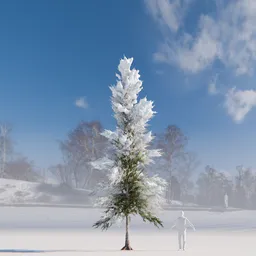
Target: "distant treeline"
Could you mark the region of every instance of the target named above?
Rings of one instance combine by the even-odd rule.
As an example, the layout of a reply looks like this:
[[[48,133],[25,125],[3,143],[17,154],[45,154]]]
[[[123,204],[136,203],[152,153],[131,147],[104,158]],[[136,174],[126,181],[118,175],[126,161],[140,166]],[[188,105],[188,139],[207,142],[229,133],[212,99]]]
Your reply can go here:
[[[154,141],[151,145],[152,148],[157,148],[162,150],[162,156],[149,166],[147,171],[149,175],[153,175],[157,174],[167,181],[166,196],[167,203],[171,204],[173,200],[182,201],[184,204],[191,203],[209,207],[215,206],[220,207],[224,206],[224,195],[227,194],[229,198],[229,206],[239,208],[256,209],[256,176],[252,168],[246,168],[243,166],[237,166],[232,175],[217,170],[210,166],[206,166],[204,172],[198,174],[197,168],[200,164],[197,155],[193,152],[187,150],[189,141],[188,137],[184,135],[183,131],[175,125],[169,125],[162,133],[156,134]],[[20,156],[14,153],[14,144],[11,138],[11,127],[5,124],[0,124],[0,177],[7,178],[30,181],[35,181],[44,182],[48,173],[53,174],[59,182],[74,188],[80,188],[94,190],[98,183],[103,181],[107,181],[107,172],[95,169],[91,163],[107,155],[111,154],[111,148],[107,140],[101,134],[104,130],[102,124],[98,121],[87,122],[83,121],[78,124],[75,128],[68,133],[66,139],[59,142],[59,146],[62,156],[63,161],[47,170],[41,170],[35,167],[34,163],[23,156]],[[197,173],[197,179],[191,179]]]

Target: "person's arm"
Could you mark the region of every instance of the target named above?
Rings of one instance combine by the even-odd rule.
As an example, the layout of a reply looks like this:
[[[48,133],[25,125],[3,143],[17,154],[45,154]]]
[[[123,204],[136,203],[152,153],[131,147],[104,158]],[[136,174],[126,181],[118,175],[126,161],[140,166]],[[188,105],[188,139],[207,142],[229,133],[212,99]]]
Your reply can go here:
[[[191,227],[192,227],[194,231],[196,230],[193,224],[186,218],[187,221],[190,226]]]
[[[172,230],[175,226],[176,228],[177,221],[177,219],[174,223],[174,224],[171,228]]]

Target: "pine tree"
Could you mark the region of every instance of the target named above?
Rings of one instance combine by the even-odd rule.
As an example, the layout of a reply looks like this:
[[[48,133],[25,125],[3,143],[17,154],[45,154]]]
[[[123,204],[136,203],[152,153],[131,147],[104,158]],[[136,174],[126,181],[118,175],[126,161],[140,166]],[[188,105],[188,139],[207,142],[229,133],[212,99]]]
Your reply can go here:
[[[140,215],[145,223],[147,221],[152,223],[157,227],[162,227],[163,223],[156,215],[156,210],[160,209],[164,201],[165,181],[157,176],[149,177],[145,170],[146,165],[153,163],[152,158],[160,156],[160,151],[155,149],[149,149],[149,145],[153,138],[151,132],[147,132],[148,121],[152,118],[155,113],[153,110],[153,102],[144,98],[138,101],[138,95],[142,88],[142,82],[140,79],[139,71],[131,68],[133,58],[128,59],[125,57],[120,62],[118,69],[120,73],[116,75],[118,79],[116,85],[110,87],[112,94],[112,107],[117,124],[116,130],[114,132],[107,130],[103,132],[103,136],[107,137],[112,144],[114,153],[112,159],[106,158],[92,164],[99,169],[108,167],[110,171],[109,174],[109,181],[107,187],[107,196],[99,198],[98,203],[102,206],[106,208],[104,216],[93,225],[97,228],[100,227],[105,231],[115,222],[121,220],[125,220],[126,233],[125,236],[125,245],[121,250],[132,250],[129,239],[129,226],[132,215]]]

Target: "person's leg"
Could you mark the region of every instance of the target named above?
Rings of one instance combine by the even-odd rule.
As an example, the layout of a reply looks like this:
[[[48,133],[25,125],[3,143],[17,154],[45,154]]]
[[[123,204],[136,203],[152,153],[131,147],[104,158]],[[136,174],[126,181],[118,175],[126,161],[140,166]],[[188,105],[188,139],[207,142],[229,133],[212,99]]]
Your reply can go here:
[[[183,250],[185,250],[186,244],[186,229],[183,233]]]
[[[180,251],[182,248],[181,241],[182,237],[182,233],[180,232],[178,232],[178,239],[179,247]]]

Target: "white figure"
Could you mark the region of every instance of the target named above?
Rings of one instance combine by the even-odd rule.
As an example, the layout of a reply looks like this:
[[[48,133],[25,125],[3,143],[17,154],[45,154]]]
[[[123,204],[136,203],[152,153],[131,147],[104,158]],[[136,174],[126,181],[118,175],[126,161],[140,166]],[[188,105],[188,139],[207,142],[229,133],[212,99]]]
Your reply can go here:
[[[228,197],[227,192],[224,197],[225,208],[228,208]]]
[[[187,224],[189,224],[189,226],[193,228],[194,232],[195,230],[195,228],[193,224],[184,216],[184,212],[182,210],[181,212],[181,216],[176,220],[174,224],[171,228],[172,230],[175,226],[178,232],[178,236],[179,250],[183,249],[184,250],[185,250],[186,242],[186,234]]]

